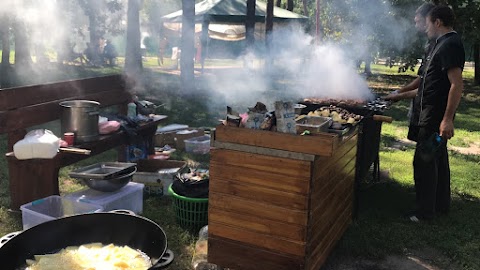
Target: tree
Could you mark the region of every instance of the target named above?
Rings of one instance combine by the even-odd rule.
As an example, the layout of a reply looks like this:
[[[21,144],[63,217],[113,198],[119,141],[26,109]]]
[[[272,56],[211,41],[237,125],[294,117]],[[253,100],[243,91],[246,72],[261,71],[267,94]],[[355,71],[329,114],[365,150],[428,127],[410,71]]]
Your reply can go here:
[[[28,31],[27,24],[26,26],[25,22],[16,17],[13,24],[14,41],[15,47],[15,65],[21,68],[27,68],[31,66],[32,62],[30,51]]]
[[[9,30],[10,26],[10,22],[9,15],[5,14],[0,16],[0,34],[2,50],[2,59],[1,57],[2,62],[0,68],[0,88],[4,88],[9,86],[9,77],[8,73],[10,70],[10,32]]]
[[[142,5],[142,0],[128,0],[127,19],[127,41],[125,59],[125,71],[129,76],[135,77],[141,74],[143,70],[141,50],[140,17],[140,9]]]
[[[255,36],[254,38],[255,24],[255,12],[256,0],[247,0],[246,20],[245,24],[246,32],[246,49],[248,50],[253,48],[254,42]]]
[[[182,0],[182,8],[183,12],[182,23],[181,51],[181,56],[180,60],[181,66],[181,79],[182,91],[186,93],[194,89],[194,59],[195,39],[194,41],[195,33],[195,2],[190,0]]]
[[[2,49],[2,70],[6,70],[4,69],[10,66],[10,30],[9,31],[10,25],[10,16],[6,14],[0,17],[0,34]]]

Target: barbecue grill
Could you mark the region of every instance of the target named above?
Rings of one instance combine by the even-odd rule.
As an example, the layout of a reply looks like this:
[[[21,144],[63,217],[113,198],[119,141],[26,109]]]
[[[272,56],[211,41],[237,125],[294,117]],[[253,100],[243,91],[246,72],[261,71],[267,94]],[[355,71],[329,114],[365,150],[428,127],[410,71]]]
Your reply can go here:
[[[358,135],[356,169],[356,181],[357,183],[364,180],[370,168],[373,164],[373,182],[379,182],[379,151],[382,122],[373,120],[373,115],[383,115],[384,111],[388,109],[391,103],[379,97],[375,97],[375,99],[369,100],[346,100],[324,99],[310,98],[298,103],[307,106],[302,109],[302,114],[305,114],[320,108],[320,107],[334,105],[338,107],[341,107],[355,114],[363,116],[359,126]]]

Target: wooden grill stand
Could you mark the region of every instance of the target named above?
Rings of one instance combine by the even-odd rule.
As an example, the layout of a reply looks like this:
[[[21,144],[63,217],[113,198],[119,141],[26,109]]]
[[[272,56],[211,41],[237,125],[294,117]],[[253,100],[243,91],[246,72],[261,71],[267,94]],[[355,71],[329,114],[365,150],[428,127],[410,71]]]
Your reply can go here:
[[[63,108],[58,103],[67,100],[91,100],[100,102],[102,108],[115,106],[119,114],[126,115],[128,103],[131,99],[131,95],[127,90],[121,74],[108,76],[68,81],[56,83],[5,89],[0,91],[0,134],[7,134],[8,140],[7,152],[12,151],[14,144],[25,136],[27,129],[37,125],[60,119]],[[53,159],[40,159],[18,160],[13,156],[7,156],[9,173],[11,206],[12,210],[18,210],[21,205],[38,199],[59,193],[58,175],[61,168],[113,148],[118,148],[118,160],[123,162],[126,158],[125,144],[128,144],[128,138],[124,131],[119,131],[110,135],[103,135],[96,141],[75,145],[77,147],[91,150],[91,155],[83,155],[60,151]],[[153,139],[158,123],[167,117],[163,115],[156,120],[141,125],[136,133],[149,143],[148,147],[149,154],[154,152]]]
[[[218,126],[215,133],[210,165],[209,223],[208,262],[239,270],[248,269],[276,270],[319,269],[352,220],[357,139],[357,129],[343,138],[326,133],[314,136],[303,136],[222,126]]]

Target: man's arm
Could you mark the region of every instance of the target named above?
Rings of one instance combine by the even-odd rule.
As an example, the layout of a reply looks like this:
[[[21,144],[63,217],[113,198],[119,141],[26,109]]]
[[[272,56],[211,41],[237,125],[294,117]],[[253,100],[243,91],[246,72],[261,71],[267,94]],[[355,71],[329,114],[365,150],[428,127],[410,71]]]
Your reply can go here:
[[[412,81],[410,83],[403,87],[398,90],[397,89],[398,93],[402,93],[414,90],[416,89],[420,86],[421,80],[420,76],[418,76]]]
[[[459,67],[448,69],[447,75],[451,85],[448,97],[447,105],[445,113],[439,129],[440,134],[443,138],[448,139],[453,138],[454,134],[453,118],[459,104],[462,94],[463,90],[463,86],[462,69]]]
[[[384,97],[385,100],[397,101],[405,99],[414,98],[417,92],[421,82],[421,79],[422,78],[418,77],[405,86]]]

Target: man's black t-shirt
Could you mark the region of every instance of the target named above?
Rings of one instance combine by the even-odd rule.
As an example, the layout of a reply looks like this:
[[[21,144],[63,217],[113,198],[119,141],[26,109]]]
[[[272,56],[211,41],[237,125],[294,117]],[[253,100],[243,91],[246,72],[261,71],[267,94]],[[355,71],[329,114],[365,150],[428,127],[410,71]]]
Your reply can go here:
[[[422,79],[423,79],[424,71],[427,60],[427,58],[432,50],[435,44],[435,40],[428,40],[424,47],[424,53],[422,57],[422,62],[421,60],[420,66],[418,70],[417,75]]]
[[[448,96],[451,84],[448,78],[447,73],[449,69],[457,67],[463,69],[465,61],[465,54],[463,45],[459,36],[456,32],[450,32],[440,37],[436,40],[435,44],[428,57],[424,69],[424,77],[421,82],[417,95],[414,100],[413,115],[411,119],[411,125],[418,126],[425,126],[437,132],[444,115],[447,106]]]

